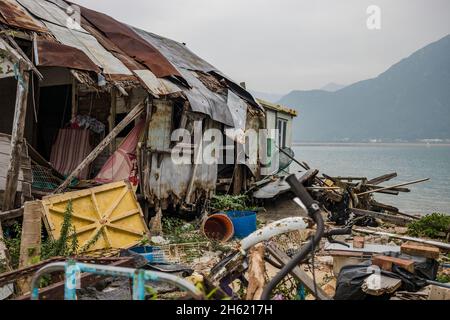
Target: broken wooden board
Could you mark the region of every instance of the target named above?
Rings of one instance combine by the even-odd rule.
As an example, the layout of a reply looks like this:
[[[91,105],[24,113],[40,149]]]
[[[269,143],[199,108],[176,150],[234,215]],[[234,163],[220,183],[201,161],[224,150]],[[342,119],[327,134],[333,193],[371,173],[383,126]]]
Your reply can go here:
[[[408,255],[415,256],[419,256],[428,258],[433,259],[438,259],[440,255],[440,249],[432,246],[427,246],[411,243],[413,242],[407,242],[401,245],[401,252]]]
[[[414,261],[387,256],[381,255],[377,255],[372,258],[372,264],[378,266],[383,270],[388,271],[392,271],[393,264],[408,271],[411,273],[414,273]]]
[[[400,226],[406,226],[414,220],[401,216],[372,211],[359,209],[355,208],[351,208],[350,211],[356,215],[361,216],[366,216],[375,218],[390,223]]]
[[[297,266],[289,273],[304,285],[314,296],[315,292],[313,279],[305,272]],[[282,251],[273,245],[269,244],[267,247],[267,250],[274,259],[280,264],[284,265],[292,259]],[[317,283],[316,287],[317,291],[317,295],[316,300],[330,300],[330,298],[321,287]]]
[[[148,237],[148,230],[140,207],[130,184],[125,180],[88,189],[45,197],[42,200],[44,207],[44,221],[49,234],[55,239],[59,238],[65,212],[70,201],[73,207],[72,222],[78,239],[79,251],[90,251],[111,248],[128,248],[140,242],[144,237]]]
[[[365,279],[361,287],[362,291],[370,295],[375,296],[380,296],[384,294],[390,294],[394,292],[401,287],[402,281],[396,278],[392,278],[378,273],[374,273]]]
[[[24,200],[32,200],[31,190],[32,178],[31,162],[28,153],[27,144],[23,143],[21,150],[20,164],[18,176],[17,193],[18,191],[18,200],[23,195]],[[11,136],[7,134],[0,133],[0,204],[4,203],[3,202],[3,197],[6,186],[6,182],[7,172],[9,166],[11,154]]]
[[[24,208],[22,228],[20,248],[19,268],[27,267],[37,263],[40,261],[41,245],[41,224],[43,213],[43,206],[41,201],[34,201],[24,203]],[[30,283],[31,277],[26,277],[17,283],[21,292],[25,293],[30,291]]]

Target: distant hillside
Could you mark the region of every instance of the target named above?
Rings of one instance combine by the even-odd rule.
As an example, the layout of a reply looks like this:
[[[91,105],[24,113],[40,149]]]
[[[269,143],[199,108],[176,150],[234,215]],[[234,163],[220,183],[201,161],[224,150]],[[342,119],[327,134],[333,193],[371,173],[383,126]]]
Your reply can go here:
[[[336,83],[333,82],[329,83],[320,89],[321,90],[333,92],[340,90],[346,87],[345,85],[338,84]]]
[[[335,92],[330,92],[322,90],[304,91],[293,91],[281,99],[279,103],[294,107],[299,111],[299,117],[295,120],[293,141],[362,141],[371,139],[394,140],[398,139],[411,141],[419,139],[450,139],[450,34],[440,40],[429,45],[417,51],[407,58],[402,60],[374,79],[365,80],[346,87]]]
[[[283,94],[271,93],[267,93],[251,90],[248,91],[255,97],[269,102],[275,103],[279,100],[285,95]]]

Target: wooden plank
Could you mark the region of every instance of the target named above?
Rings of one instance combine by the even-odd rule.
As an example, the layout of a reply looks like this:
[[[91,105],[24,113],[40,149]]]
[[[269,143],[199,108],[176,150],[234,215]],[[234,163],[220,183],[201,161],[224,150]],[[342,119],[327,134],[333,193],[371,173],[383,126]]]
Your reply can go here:
[[[3,210],[9,210],[14,208],[14,202],[17,190],[17,186],[19,173],[21,152],[23,148],[24,140],[25,121],[27,108],[28,91],[29,83],[29,72],[25,71],[21,71],[22,81],[18,81],[17,87],[15,111],[11,141],[11,157],[7,175],[3,204]]]
[[[420,245],[408,242],[401,245],[401,252],[410,255],[415,256],[419,256],[428,258],[433,259],[438,259],[440,255],[440,251],[439,248],[428,246]]]
[[[70,184],[73,178],[79,175],[85,168],[87,166],[94,161],[120,132],[129,124],[133,121],[143,112],[144,108],[143,102],[139,102],[133,109],[105,138],[78,166],[66,179],[53,193],[60,193],[66,189]]]
[[[412,222],[414,220],[405,217],[388,214],[377,212],[365,210],[354,208],[350,208],[350,211],[356,215],[361,216],[366,216],[376,218],[386,222],[392,223],[401,226],[405,226]]]
[[[377,185],[384,182],[391,180],[396,177],[397,177],[397,173],[393,172],[395,173],[392,173],[380,176],[375,178],[368,181],[367,180],[367,184]]]
[[[430,178],[425,178],[427,179],[422,179],[414,181],[398,184],[393,186],[385,187],[364,192],[357,194],[357,196],[360,196],[373,193],[396,188],[406,186],[420,183],[425,182],[430,180]]]
[[[19,268],[27,267],[37,263],[40,259],[41,247],[41,231],[43,211],[43,206],[41,201],[33,201],[31,202],[26,202],[24,205],[23,221],[22,228],[20,249]],[[17,283],[20,291],[20,292],[25,293],[30,291],[30,277],[26,277]]]
[[[441,249],[446,251],[450,251],[450,244],[432,240],[429,240],[412,237],[406,236],[401,236],[401,235],[384,232],[367,229],[361,228],[353,228],[353,231],[362,233],[378,235],[382,236],[386,236],[392,238],[419,243],[425,244],[437,247]]]
[[[24,211],[24,208],[22,207],[20,208],[11,210],[3,212],[0,212],[0,221],[4,221],[18,218],[22,216]]]
[[[392,271],[392,265],[396,265],[412,273],[414,273],[414,261],[387,256],[381,255],[377,255],[372,258],[372,264],[378,266],[382,269],[388,271]]]
[[[264,258],[265,252],[265,248],[264,244],[260,243],[250,249],[249,254],[248,282],[249,282],[246,294],[246,300],[260,300],[266,283],[265,280],[265,271],[266,271]]]
[[[305,272],[297,266],[291,271],[291,275],[299,281],[314,295],[314,286],[313,279]],[[284,265],[292,259],[282,251],[272,244],[267,245],[267,249],[271,256],[280,264]],[[317,284],[317,295],[316,299],[321,300],[330,300],[330,298],[322,288]]]

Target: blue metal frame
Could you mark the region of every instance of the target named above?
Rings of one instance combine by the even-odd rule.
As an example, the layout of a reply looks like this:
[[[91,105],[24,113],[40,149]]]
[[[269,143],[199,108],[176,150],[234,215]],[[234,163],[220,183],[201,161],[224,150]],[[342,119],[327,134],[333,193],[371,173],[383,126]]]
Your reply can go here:
[[[188,281],[171,274],[140,269],[136,269],[103,265],[99,265],[80,263],[69,259],[67,262],[57,262],[46,265],[36,272],[31,281],[31,300],[39,300],[39,280],[43,275],[57,271],[64,271],[65,277],[64,300],[76,300],[77,281],[80,279],[81,273],[88,273],[97,275],[129,278],[133,280],[132,295],[133,300],[145,300],[145,284],[147,281],[160,282],[165,282],[170,283],[190,293],[193,298],[198,299],[202,299],[202,294],[198,288]]]

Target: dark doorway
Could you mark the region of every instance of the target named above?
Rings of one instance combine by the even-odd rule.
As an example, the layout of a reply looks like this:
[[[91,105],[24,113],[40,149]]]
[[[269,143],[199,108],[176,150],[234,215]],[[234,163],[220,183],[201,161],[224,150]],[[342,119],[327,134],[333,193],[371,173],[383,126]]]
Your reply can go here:
[[[39,110],[38,119],[37,142],[37,151],[48,160],[50,159],[51,149],[54,142],[57,136],[59,129],[64,127],[70,120],[71,116],[71,105],[72,85],[59,85],[61,86],[41,87],[40,89]]]

